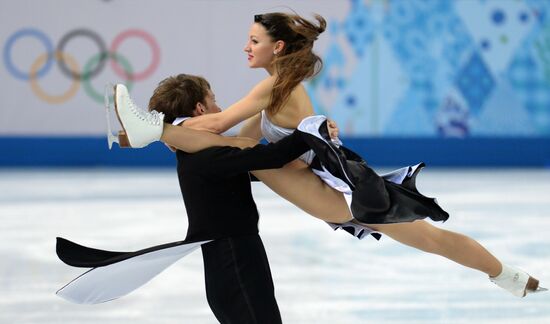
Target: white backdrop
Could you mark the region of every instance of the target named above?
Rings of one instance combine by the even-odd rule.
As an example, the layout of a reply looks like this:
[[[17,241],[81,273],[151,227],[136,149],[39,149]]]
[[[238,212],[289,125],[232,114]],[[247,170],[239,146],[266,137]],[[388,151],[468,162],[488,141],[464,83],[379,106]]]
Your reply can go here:
[[[156,84],[166,76],[181,73],[201,74],[209,80],[222,107],[226,107],[240,98],[258,81],[266,75],[263,70],[249,70],[243,49],[254,14],[292,9],[309,18],[314,11],[329,19],[342,19],[349,10],[349,1],[317,0],[286,1],[204,0],[164,0],[158,1],[138,0],[84,1],[62,0],[0,0],[0,41],[3,51],[3,60],[0,66],[0,136],[24,135],[47,136],[103,135],[105,127],[102,105],[91,97],[81,83],[75,94],[55,104],[47,102],[45,96],[32,89],[28,76],[32,65],[47,50],[39,38],[26,35],[19,37],[13,35],[19,31],[31,28],[43,34],[55,49],[64,35],[76,29],[84,28],[98,34],[109,49],[118,35],[129,29],[138,29],[152,35],[160,50],[159,66],[147,77],[135,81],[132,94],[138,104],[144,108]],[[151,48],[144,40],[137,37],[126,37],[115,52],[128,60],[136,74],[146,69],[151,62],[153,54]],[[61,71],[55,60],[45,74],[38,72],[34,84],[48,96],[58,96],[69,90],[75,81]],[[70,39],[62,51],[73,57],[81,70],[93,56],[98,54],[98,47],[90,37],[80,35]],[[105,83],[124,81],[113,69],[109,61],[96,76],[90,78],[90,84],[95,91],[102,94]],[[320,37],[316,48],[321,54],[326,46],[326,38]],[[7,65],[27,76],[27,80],[16,77]]]

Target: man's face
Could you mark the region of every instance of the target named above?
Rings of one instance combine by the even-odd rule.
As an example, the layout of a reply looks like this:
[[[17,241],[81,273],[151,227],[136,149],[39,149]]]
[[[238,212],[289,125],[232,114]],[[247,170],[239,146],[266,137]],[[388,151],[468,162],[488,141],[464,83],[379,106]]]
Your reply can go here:
[[[208,91],[207,89],[207,94],[204,101],[205,103],[204,107],[205,107],[203,112],[201,113],[204,114],[216,113],[221,112],[221,108],[217,105],[214,93],[209,89]]]

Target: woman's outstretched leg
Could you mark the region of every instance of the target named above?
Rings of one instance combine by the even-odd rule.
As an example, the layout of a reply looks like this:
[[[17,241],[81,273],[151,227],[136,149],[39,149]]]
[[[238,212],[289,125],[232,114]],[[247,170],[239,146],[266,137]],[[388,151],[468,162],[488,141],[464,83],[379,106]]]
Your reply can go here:
[[[204,131],[195,130],[187,127],[175,126],[165,123],[163,127],[163,131],[160,139],[163,143],[189,153],[194,153],[204,149],[216,146],[230,146],[242,148],[252,147],[258,143],[258,141],[253,139],[241,137],[226,137]]]
[[[387,235],[396,241],[423,251],[443,256],[464,266],[481,271],[492,277],[496,276],[501,273],[502,267],[500,261],[489,252],[480,244],[471,238],[461,234],[438,228],[423,220],[419,220],[409,223],[385,224],[375,224],[367,226]]]
[[[421,250],[427,252],[437,254],[443,256],[464,266],[478,270],[488,274],[491,281],[500,287],[519,297],[524,297],[527,293],[543,291],[547,289],[539,287],[539,281],[522,270],[503,264],[480,244],[471,238],[461,234],[441,229],[434,226],[423,220],[418,220],[411,223],[383,224],[373,224],[368,226],[391,237],[399,242]]]

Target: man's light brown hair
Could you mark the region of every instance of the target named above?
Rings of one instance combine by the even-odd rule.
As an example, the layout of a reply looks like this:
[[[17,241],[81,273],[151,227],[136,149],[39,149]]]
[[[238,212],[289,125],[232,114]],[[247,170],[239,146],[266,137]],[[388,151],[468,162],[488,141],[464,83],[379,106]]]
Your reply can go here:
[[[210,89],[210,84],[203,77],[185,74],[177,74],[179,75],[169,77],[161,81],[158,85],[149,101],[149,110],[156,110],[165,114],[164,122],[171,123],[178,117],[192,117],[197,103],[205,104],[205,99]]]

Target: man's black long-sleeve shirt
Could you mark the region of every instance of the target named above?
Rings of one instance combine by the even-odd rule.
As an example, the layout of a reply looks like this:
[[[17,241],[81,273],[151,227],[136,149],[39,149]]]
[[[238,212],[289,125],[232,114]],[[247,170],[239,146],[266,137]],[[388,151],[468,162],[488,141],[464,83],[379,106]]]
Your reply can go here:
[[[276,143],[270,143],[266,145],[259,145],[243,150],[232,147],[212,147],[193,154],[177,151],[178,164],[177,169],[180,186],[187,212],[189,223],[186,241],[195,241],[258,233],[258,212],[251,193],[250,179],[248,171],[280,168],[305,153],[309,148],[302,139],[301,132],[297,131]]]

